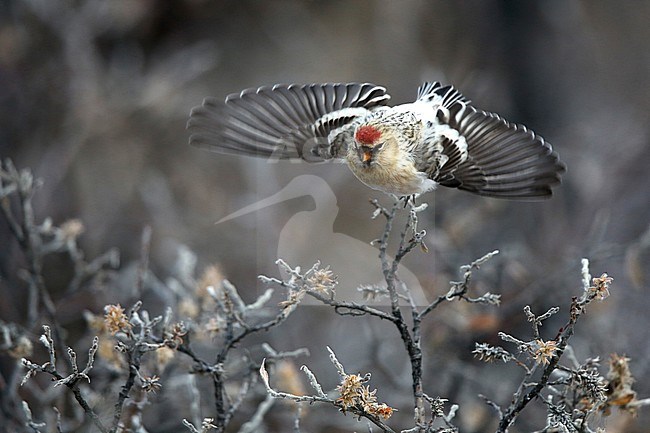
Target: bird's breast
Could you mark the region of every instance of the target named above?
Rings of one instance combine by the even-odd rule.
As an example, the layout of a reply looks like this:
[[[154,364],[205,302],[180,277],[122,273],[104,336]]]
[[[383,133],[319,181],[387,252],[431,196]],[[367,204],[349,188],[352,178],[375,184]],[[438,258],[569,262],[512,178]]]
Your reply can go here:
[[[422,194],[435,188],[436,184],[433,180],[429,179],[426,174],[417,170],[411,161],[400,161],[391,165],[382,165],[374,163],[369,166],[362,166],[355,164],[349,164],[350,169],[359,180],[371,188],[399,196],[404,196],[416,194]]]

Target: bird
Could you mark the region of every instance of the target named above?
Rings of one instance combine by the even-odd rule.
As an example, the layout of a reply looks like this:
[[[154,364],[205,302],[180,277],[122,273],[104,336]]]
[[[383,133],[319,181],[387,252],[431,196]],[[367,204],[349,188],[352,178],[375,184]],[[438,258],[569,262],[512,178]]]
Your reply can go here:
[[[566,168],[548,142],[525,126],[509,122],[499,115],[478,109],[454,87],[434,81],[420,85],[414,102],[389,106],[390,97],[385,87],[370,83],[342,83],[280,84],[247,89],[226,97],[224,101],[214,97],[205,98],[202,104],[192,109],[187,125],[192,146],[220,153],[261,157],[271,160],[302,160],[313,163],[331,161],[345,163],[356,177],[368,187],[402,198],[417,197],[440,186],[454,188],[487,197],[522,200],[537,200],[549,198]]]

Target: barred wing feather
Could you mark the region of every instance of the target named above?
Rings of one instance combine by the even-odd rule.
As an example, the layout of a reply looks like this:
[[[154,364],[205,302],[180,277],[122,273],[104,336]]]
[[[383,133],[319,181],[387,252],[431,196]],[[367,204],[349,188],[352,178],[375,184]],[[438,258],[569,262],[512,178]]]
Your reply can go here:
[[[560,182],[560,174],[565,171],[565,167],[561,162],[549,143],[524,126],[510,123],[496,114],[484,112],[466,104],[455,104],[450,111],[449,125],[460,132],[466,138],[468,157],[465,161],[443,168],[434,180],[445,186],[454,187],[485,196],[519,199],[535,199],[551,197],[552,187]]]
[[[201,106],[195,107],[191,112],[188,127],[191,133],[190,140],[191,145],[220,153],[282,158],[300,158],[313,162],[339,156],[331,150],[327,138],[329,132],[367,113],[374,108],[386,104],[390,98],[383,87],[368,83],[328,83],[304,85],[278,85],[245,90],[238,94],[229,95],[224,102],[211,98],[206,98]]]

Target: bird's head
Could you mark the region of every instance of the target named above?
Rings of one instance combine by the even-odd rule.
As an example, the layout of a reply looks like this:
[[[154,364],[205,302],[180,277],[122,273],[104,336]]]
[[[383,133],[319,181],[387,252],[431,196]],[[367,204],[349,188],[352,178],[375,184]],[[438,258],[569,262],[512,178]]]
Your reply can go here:
[[[357,165],[369,167],[374,163],[381,165],[384,159],[390,157],[390,149],[397,149],[394,135],[387,128],[371,124],[362,124],[355,130],[353,146],[350,148],[348,157]]]

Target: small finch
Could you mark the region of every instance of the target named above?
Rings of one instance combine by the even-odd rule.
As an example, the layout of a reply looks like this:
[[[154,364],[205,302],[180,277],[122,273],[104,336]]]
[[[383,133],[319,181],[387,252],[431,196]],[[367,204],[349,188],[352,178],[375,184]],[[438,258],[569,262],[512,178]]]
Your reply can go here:
[[[333,160],[345,162],[356,177],[371,188],[399,196],[415,196],[434,189],[438,185],[457,188],[480,195],[500,198],[533,200],[550,197],[565,167],[548,143],[524,126],[510,123],[498,115],[477,109],[453,87],[434,82],[420,85],[415,102],[389,107],[389,97],[384,87],[368,83],[291,85],[278,85],[247,90],[229,96],[222,102],[214,98],[207,98],[191,111],[188,127],[191,133],[190,142],[194,146],[225,154],[248,155],[276,159],[300,159],[310,162]]]

